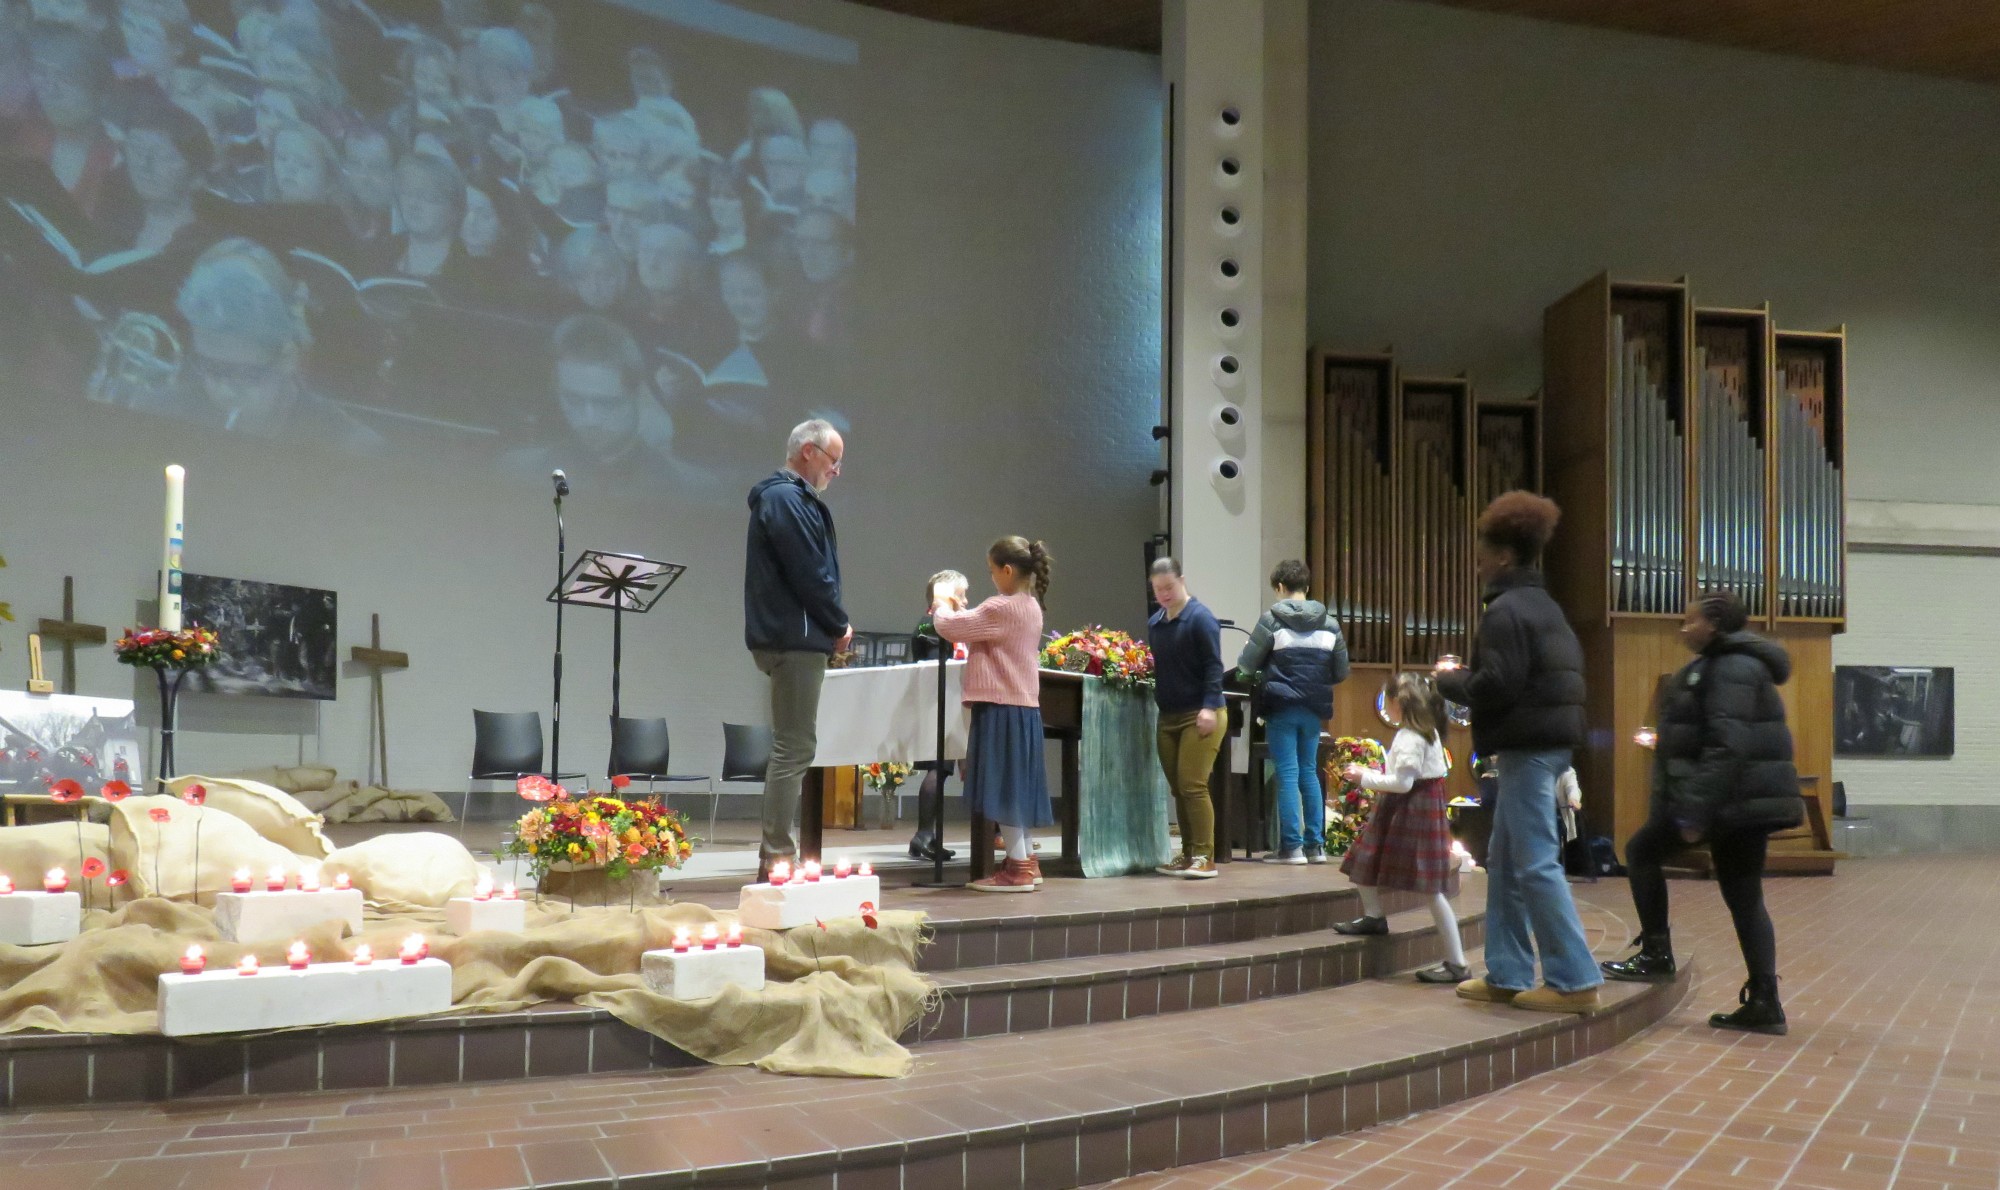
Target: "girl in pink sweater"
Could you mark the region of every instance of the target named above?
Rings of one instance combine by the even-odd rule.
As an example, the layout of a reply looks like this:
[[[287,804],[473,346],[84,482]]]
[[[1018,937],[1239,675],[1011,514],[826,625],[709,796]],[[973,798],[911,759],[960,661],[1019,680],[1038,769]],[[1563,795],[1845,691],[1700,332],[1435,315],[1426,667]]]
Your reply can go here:
[[[970,646],[962,696],[972,712],[965,769],[965,794],[970,810],[998,824],[1008,855],[1002,870],[969,886],[981,892],[1026,893],[1037,889],[1042,880],[1030,843],[1030,829],[1053,823],[1053,811],[1044,768],[1038,673],[1045,597],[1053,561],[1042,543],[1013,536],[1000,539],[989,550],[989,571],[998,594],[967,611],[962,598],[952,597],[932,607],[933,625],[942,638]]]

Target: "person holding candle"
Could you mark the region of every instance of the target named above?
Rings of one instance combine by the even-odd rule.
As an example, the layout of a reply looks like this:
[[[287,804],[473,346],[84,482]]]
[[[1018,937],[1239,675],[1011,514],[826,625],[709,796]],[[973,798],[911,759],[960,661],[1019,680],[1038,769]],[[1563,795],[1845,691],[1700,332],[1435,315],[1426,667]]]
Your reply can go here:
[[[1041,872],[1032,851],[1031,828],[1053,824],[1054,814],[1045,774],[1038,670],[1044,606],[1053,560],[1043,543],[1011,535],[995,541],[988,551],[989,573],[998,594],[967,610],[964,598],[944,592],[932,609],[932,623],[942,639],[969,646],[962,696],[972,712],[965,769],[965,795],[970,811],[997,824],[1007,850],[1003,869],[968,886],[984,893],[1028,893],[1040,886]]]
[[[1209,609],[1189,593],[1179,560],[1166,556],[1153,562],[1148,578],[1159,609],[1149,621],[1148,642],[1155,660],[1155,700],[1158,710],[1157,749],[1176,808],[1183,855],[1155,870],[1162,874],[1203,880],[1219,875],[1214,862],[1214,815],[1208,783],[1227,731],[1219,623]]]

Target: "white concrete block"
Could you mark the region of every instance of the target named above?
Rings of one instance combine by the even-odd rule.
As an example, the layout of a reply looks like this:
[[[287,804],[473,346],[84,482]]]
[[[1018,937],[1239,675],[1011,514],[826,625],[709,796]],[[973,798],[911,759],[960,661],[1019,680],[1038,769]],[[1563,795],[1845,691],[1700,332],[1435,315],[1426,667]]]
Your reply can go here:
[[[349,963],[314,964],[296,972],[284,966],[269,966],[251,975],[241,975],[233,965],[196,974],[164,973],[158,979],[157,1004],[162,1035],[183,1036],[362,1022],[439,1013],[449,1009],[452,1001],[452,968],[439,959],[424,959],[406,966],[393,955],[362,967]]]
[[[696,944],[684,953],[668,949],[647,951],[642,956],[642,975],[648,988],[658,994],[681,1001],[703,1000],[719,994],[726,986],[740,986],[753,991],[764,987],[764,953],[761,948],[749,945],[730,947],[719,944],[716,949],[707,950]]]
[[[348,933],[358,933],[362,927],[363,895],[359,889],[323,889],[315,891],[290,890],[282,891],[223,892],[217,895],[214,919],[217,930],[224,939],[245,943],[292,939],[307,928],[331,920],[345,921]]]
[[[81,899],[79,893],[66,891],[57,893],[21,890],[0,895],[0,945],[37,945],[66,941],[76,936],[80,929]]]
[[[820,921],[860,916],[862,903],[871,903],[881,909],[880,877],[852,875],[842,879],[828,874],[813,882],[792,882],[781,885],[758,883],[743,886],[739,900],[739,917],[744,925],[767,929],[787,929]]]
[[[449,900],[447,906],[447,929],[449,933],[460,936],[486,931],[520,933],[525,929],[525,902],[516,899],[456,897]]]

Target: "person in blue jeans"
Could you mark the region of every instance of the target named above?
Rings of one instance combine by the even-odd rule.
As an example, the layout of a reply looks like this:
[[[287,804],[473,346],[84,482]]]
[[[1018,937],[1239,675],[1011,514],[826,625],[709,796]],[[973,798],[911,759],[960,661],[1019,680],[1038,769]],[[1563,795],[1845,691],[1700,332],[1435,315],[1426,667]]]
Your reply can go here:
[[[1435,684],[1447,699],[1470,706],[1475,750],[1494,759],[1497,771],[1497,798],[1487,856],[1486,976],[1459,984],[1459,997],[1551,1012],[1588,1012],[1597,1006],[1602,978],[1583,932],[1561,862],[1557,806],[1557,784],[1585,739],[1583,656],[1579,642],[1545,585],[1537,562],[1561,515],[1553,500],[1515,490],[1496,498],[1478,520],[1476,565],[1485,608],[1467,666],[1441,660]],[[1535,978],[1539,950],[1543,987]]]
[[[1236,663],[1244,676],[1261,680],[1267,745],[1276,772],[1280,849],[1265,856],[1265,862],[1290,865],[1325,864],[1324,821],[1318,772],[1318,746],[1323,724],[1332,717],[1332,687],[1347,678],[1350,667],[1347,646],[1337,621],[1322,603],[1307,598],[1310,578],[1305,562],[1290,558],[1275,566],[1269,578],[1277,600],[1260,618]]]

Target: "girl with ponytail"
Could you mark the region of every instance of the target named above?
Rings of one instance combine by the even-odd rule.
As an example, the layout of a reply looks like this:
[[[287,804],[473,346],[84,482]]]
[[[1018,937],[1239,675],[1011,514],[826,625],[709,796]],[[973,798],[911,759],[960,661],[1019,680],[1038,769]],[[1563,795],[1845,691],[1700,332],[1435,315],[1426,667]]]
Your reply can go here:
[[[972,713],[964,775],[968,809],[998,824],[1008,857],[1000,871],[969,886],[980,892],[1030,893],[1043,882],[1030,840],[1030,829],[1053,824],[1054,816],[1043,764],[1043,730],[1039,704],[1039,656],[1043,624],[1043,603],[1049,584],[1052,558],[1042,542],[1011,536],[997,540],[988,551],[989,573],[998,594],[967,610],[963,597],[950,595],[932,607],[932,622],[941,638],[969,646],[962,696]]]

